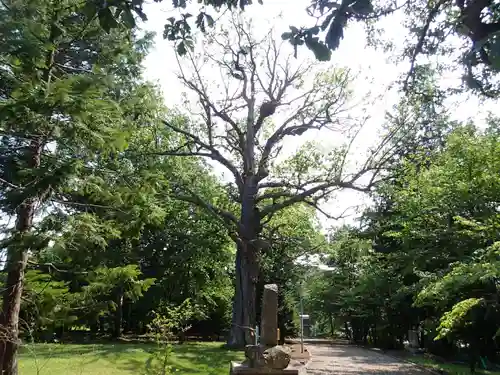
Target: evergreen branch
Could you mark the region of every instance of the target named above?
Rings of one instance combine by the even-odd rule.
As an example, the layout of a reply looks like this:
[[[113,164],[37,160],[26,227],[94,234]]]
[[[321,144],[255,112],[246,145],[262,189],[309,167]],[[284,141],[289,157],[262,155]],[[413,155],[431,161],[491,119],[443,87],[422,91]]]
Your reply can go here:
[[[29,260],[28,259],[28,263],[33,266],[38,268],[43,267],[48,267],[56,271],[61,273],[65,273],[78,274],[85,275],[89,273],[88,271],[81,271],[67,270],[63,270],[59,268],[51,262],[45,263],[40,263]]]
[[[126,214],[128,213],[118,208],[112,206],[95,204],[78,202],[68,201],[52,198],[50,200],[55,203],[57,203],[65,205],[70,205],[83,207],[94,208],[108,209],[120,212],[121,213]]]
[[[63,64],[57,63],[54,64],[60,68],[75,72],[82,73],[93,74],[95,73],[90,70],[79,68],[67,66]]]
[[[2,183],[7,186],[13,189],[21,189],[21,187],[17,185],[11,183],[7,181],[2,178],[0,178],[0,183]]]

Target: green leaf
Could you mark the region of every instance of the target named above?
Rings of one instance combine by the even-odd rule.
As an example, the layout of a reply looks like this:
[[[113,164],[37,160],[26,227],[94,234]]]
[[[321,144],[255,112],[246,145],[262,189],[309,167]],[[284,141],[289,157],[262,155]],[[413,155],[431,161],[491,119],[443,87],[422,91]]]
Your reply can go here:
[[[320,27],[319,26],[315,26],[311,28],[308,31],[309,33],[313,35],[317,35],[320,31]]]
[[[329,61],[331,58],[331,51],[324,43],[320,42],[318,38],[316,37],[312,37],[310,38],[306,38],[305,41],[306,46],[314,53],[316,58],[320,61]]]
[[[292,34],[298,34],[299,32],[298,28],[294,26],[289,26],[290,30],[291,30]]]
[[[500,71],[500,33],[496,34],[487,39],[489,39],[489,44],[490,49],[489,58],[491,62],[492,68],[496,71]]]
[[[53,24],[52,25],[52,35],[54,39],[56,39],[60,36],[64,35],[65,34],[65,30],[60,26],[55,23]]]
[[[186,0],[174,0],[172,1],[174,8],[186,8]]]
[[[325,43],[328,48],[334,50],[338,48],[340,41],[344,35],[344,28],[346,25],[347,19],[340,19],[334,18],[330,26],[325,39]]]
[[[283,32],[281,36],[282,40],[287,40],[291,39],[293,34],[290,32]]]
[[[115,28],[119,25],[118,24],[109,8],[105,8],[100,10],[98,14],[99,22],[102,28],[109,34],[111,29]]]
[[[209,27],[213,27],[214,25],[214,21],[213,17],[206,13],[205,12],[205,17],[208,25]]]
[[[177,45],[176,49],[178,54],[181,56],[185,55],[187,52],[186,46],[183,40]]]
[[[127,8],[128,9],[125,9],[121,16],[121,19],[125,25],[129,28],[134,28],[136,25],[135,19],[133,15],[132,10]]]
[[[196,18],[195,24],[204,34],[206,31],[205,24],[205,20],[204,13],[202,12],[200,12]]]
[[[140,17],[143,22],[144,20],[144,22],[148,20],[147,16],[146,15],[142,10],[143,9],[136,8],[134,9],[136,14]]]
[[[85,4],[82,9],[82,13],[89,19],[93,18],[97,12],[97,7],[95,3],[95,2],[90,1],[86,1]]]

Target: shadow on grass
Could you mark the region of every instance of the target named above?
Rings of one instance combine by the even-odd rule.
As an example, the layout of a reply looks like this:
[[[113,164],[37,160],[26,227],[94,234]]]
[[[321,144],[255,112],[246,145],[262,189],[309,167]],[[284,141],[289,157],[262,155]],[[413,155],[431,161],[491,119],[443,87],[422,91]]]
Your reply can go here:
[[[76,356],[88,355],[92,354],[101,357],[125,356],[127,353],[140,351],[149,352],[156,347],[152,344],[105,343],[107,344],[25,344],[21,349],[21,357],[29,357],[35,355],[40,359],[57,357],[58,358],[73,358]]]
[[[180,345],[174,345],[172,349],[172,357],[168,362],[173,367],[175,374],[193,375],[197,374],[218,375],[227,374],[229,370],[229,365],[231,361],[242,360],[243,356],[242,352],[226,348],[223,344],[189,343],[185,343]],[[144,368],[145,362],[134,359],[127,360],[126,370],[136,373]]]
[[[153,352],[157,349],[156,345],[148,343],[104,343],[102,344],[44,344],[26,345],[21,351],[21,359],[32,359],[36,356],[37,360],[44,362],[52,359],[69,361],[77,363],[83,367],[98,361],[107,363],[114,368],[135,374],[143,373],[146,361]],[[173,345],[172,352],[172,358],[168,361],[176,370],[176,374],[193,375],[198,374],[219,375],[226,374],[228,370],[230,361],[241,360],[243,356],[242,352],[228,349],[222,343],[188,343]]]

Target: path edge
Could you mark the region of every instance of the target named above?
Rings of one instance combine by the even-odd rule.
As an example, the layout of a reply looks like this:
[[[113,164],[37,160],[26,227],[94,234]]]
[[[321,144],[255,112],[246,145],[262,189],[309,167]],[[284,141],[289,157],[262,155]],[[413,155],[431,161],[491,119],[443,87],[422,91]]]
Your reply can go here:
[[[410,364],[430,374],[437,375],[446,375],[446,373],[440,372],[436,370],[432,369],[429,368],[406,359],[402,358],[389,354],[381,348],[377,348],[360,345],[352,344],[349,345],[354,346],[382,354],[393,359]]]

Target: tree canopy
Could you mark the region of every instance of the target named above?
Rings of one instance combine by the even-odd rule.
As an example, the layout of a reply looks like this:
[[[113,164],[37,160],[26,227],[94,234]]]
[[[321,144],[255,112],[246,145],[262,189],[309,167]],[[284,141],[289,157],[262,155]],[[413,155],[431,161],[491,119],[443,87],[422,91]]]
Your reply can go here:
[[[439,86],[440,67],[418,56],[448,53],[448,35],[458,35],[469,44],[457,47],[471,84],[485,95],[496,96],[496,10],[494,3],[409,2],[401,4],[359,0],[345,2],[313,1],[307,11],[318,20],[313,27],[257,31],[244,11],[252,1],[173,1],[182,18],[168,18],[164,37],[172,41],[178,64],[177,79],[187,89],[180,106],[169,107],[163,98],[171,94],[145,79],[143,66],[155,35],[141,30],[138,18],[146,19],[142,1],[45,0],[41,1],[1,0],[0,9],[0,210],[3,214],[1,248],[2,311],[0,317],[0,361],[2,374],[17,375],[17,352],[26,341],[133,339],[155,340],[159,347],[169,346],[172,339],[218,339],[240,347],[255,341],[254,330],[260,319],[261,296],[265,283],[279,284],[279,326],[284,336],[297,335],[300,300],[314,319],[316,332],[386,348],[402,348],[412,335],[418,335],[420,347],[443,357],[467,356],[471,366],[497,361],[500,332],[499,280],[500,120],[492,113],[483,124],[478,118],[453,120],[452,109],[446,106],[448,91]],[[404,46],[411,68],[397,103],[389,109],[364,150],[365,113],[351,106],[357,94],[351,69],[323,63],[339,45],[350,22],[364,22],[371,33],[379,17],[401,11],[412,37]],[[355,220],[327,229],[324,222],[338,224],[344,215],[331,212],[331,202],[345,189],[365,194],[370,200]],[[297,59],[298,47],[304,44],[315,53],[315,60]],[[215,11],[226,11],[225,22],[216,22]],[[320,259],[327,267],[315,268],[312,259]],[[196,26],[205,36],[196,40]],[[152,357],[168,356],[170,348]]]
[[[362,229],[346,228],[338,231],[333,238],[328,259],[334,270],[326,274],[317,275],[310,292],[310,307],[324,316],[322,320],[334,319],[337,326],[344,324],[346,333],[352,340],[388,347],[402,346],[408,330],[421,330],[421,346],[444,356],[461,350],[459,342],[467,342],[472,370],[480,357],[495,359],[495,346],[498,340],[498,321],[500,317],[498,305],[498,193],[498,119],[491,118],[489,127],[482,131],[470,124],[460,125],[444,138],[444,148],[434,148],[433,154],[416,150],[417,159],[402,159],[397,177],[385,186],[380,186],[380,203],[366,213],[366,225]]]
[[[304,45],[321,61],[331,60],[332,52],[338,48],[349,24],[359,22],[365,25],[371,40],[375,40],[381,37],[374,32],[376,22],[395,15],[401,17],[409,35],[409,40],[402,53],[405,58],[410,61],[410,68],[404,81],[404,90],[408,89],[409,81],[413,80],[417,66],[421,64],[420,56],[444,55],[456,59],[458,64],[463,70],[463,78],[467,87],[489,97],[497,97],[499,89],[496,77],[500,66],[500,50],[498,46],[498,34],[500,27],[498,8],[493,0],[457,1],[446,0],[438,1],[403,1],[347,0],[336,1],[324,0],[312,0],[304,10],[304,15],[314,19],[313,26],[291,25],[289,30],[283,30],[282,38],[289,41],[295,48]],[[178,42],[178,50],[181,54],[193,47],[193,27],[197,28],[204,33],[215,24],[214,13],[243,10],[255,3],[251,0],[215,0],[194,2],[187,0],[173,0],[172,6],[181,10],[180,18],[170,17],[165,25],[164,37],[169,40]],[[104,30],[109,30],[122,24],[132,27],[136,25],[135,16],[144,21],[148,19],[143,7],[145,3],[141,0],[131,2],[120,0],[99,2],[88,0],[84,5],[87,12],[97,15]],[[264,1],[260,0],[256,2],[264,7]]]

